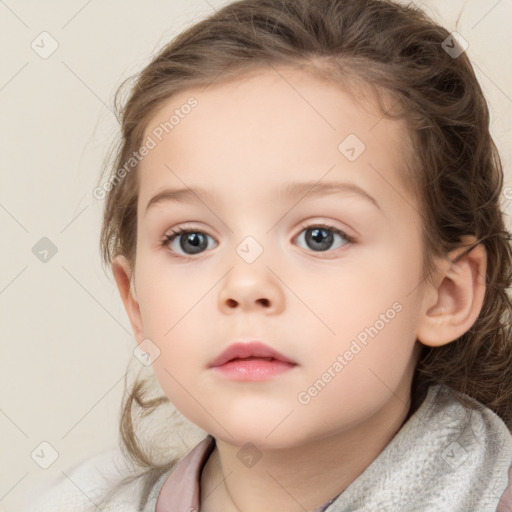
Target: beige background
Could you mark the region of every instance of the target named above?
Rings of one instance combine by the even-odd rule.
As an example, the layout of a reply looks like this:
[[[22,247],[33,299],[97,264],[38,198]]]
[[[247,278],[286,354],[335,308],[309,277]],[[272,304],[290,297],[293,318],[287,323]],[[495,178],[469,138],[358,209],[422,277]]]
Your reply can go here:
[[[1,150],[0,215],[2,258],[0,269],[0,310],[2,330],[0,361],[0,511],[17,511],[32,501],[37,494],[76,462],[117,444],[117,419],[123,388],[124,374],[134,346],[129,323],[113,280],[105,276],[101,267],[98,247],[102,202],[91,196],[98,179],[102,160],[118,128],[111,110],[113,94],[122,79],[141,69],[158,48],[191,23],[228,2],[217,0],[90,1],[45,2],[8,0],[0,3],[0,24],[2,63],[0,68]],[[425,1],[419,2],[450,30],[457,29],[469,43],[468,51],[491,105],[493,133],[505,163],[507,186],[511,180],[512,136],[512,41],[510,31],[512,0]],[[47,31],[58,44],[57,51],[43,60],[30,45],[40,44],[42,31]],[[60,455],[48,469],[40,468],[30,454],[52,451],[40,443],[48,442]],[[45,264],[31,250],[45,236],[58,250]],[[184,438],[184,450],[193,446],[201,433],[192,429],[191,438]],[[46,38],[45,49],[50,49],[51,40]]]

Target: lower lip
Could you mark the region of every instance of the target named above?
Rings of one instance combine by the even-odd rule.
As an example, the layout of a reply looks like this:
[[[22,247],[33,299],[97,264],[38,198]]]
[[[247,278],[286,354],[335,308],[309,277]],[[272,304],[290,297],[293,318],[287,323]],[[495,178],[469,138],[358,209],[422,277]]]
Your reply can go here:
[[[239,359],[230,361],[220,366],[214,367],[214,370],[233,380],[244,381],[258,381],[265,380],[288,371],[297,365],[279,360],[256,359]]]

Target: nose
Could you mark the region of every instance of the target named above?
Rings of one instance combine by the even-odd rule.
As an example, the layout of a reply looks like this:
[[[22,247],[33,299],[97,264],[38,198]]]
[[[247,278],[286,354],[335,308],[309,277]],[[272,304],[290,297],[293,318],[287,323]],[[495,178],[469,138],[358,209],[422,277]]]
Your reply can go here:
[[[256,299],[256,302],[261,304],[264,308],[269,308],[271,304],[268,298],[262,298],[260,299]],[[228,299],[227,299],[226,303],[229,308],[235,308],[240,304],[234,299],[230,298]]]
[[[231,314],[239,309],[246,312],[255,311],[260,311],[266,314],[277,314],[284,310],[285,297],[281,282],[273,271],[265,265],[256,265],[243,262],[235,265],[225,278],[219,292],[219,307],[223,313]]]

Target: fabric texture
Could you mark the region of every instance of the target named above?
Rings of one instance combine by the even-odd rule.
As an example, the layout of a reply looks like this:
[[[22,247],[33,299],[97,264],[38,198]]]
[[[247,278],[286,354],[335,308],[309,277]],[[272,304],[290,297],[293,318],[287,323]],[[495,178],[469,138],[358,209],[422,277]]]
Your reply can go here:
[[[452,391],[444,386],[435,385],[430,387],[424,401],[374,461],[340,494],[314,512],[372,512],[376,511],[407,512],[512,512],[512,435],[500,418],[490,410],[482,406],[477,410],[466,409],[455,397]],[[102,512],[197,512],[200,501],[200,477],[203,466],[215,446],[215,440],[208,436],[199,443],[170,471],[157,480],[143,509],[137,507],[143,482],[138,479],[101,507]],[[105,455],[88,460],[67,473],[68,477],[51,488],[29,512],[97,511],[96,503],[126,469],[121,453],[110,452]]]
[[[512,461],[512,435],[500,418],[489,409],[471,410],[464,407],[447,387],[437,385],[430,387],[426,398],[419,408],[405,424],[381,453],[351,485],[327,508],[325,512],[367,512],[379,510],[398,512],[504,512],[498,509],[498,504],[509,482],[509,474]]]

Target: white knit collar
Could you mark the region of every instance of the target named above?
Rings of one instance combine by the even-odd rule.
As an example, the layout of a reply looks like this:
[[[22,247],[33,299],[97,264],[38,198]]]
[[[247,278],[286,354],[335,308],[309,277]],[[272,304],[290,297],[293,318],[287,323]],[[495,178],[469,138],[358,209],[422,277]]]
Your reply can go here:
[[[512,463],[512,435],[502,420],[493,412],[480,404],[479,410],[469,410],[459,402],[451,389],[440,385],[431,385],[428,390],[425,400],[398,432],[389,444],[355,481],[326,508],[324,512],[373,512],[377,511],[406,512],[495,512],[500,498],[508,484],[508,470]]]

